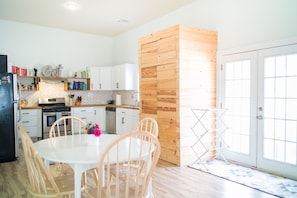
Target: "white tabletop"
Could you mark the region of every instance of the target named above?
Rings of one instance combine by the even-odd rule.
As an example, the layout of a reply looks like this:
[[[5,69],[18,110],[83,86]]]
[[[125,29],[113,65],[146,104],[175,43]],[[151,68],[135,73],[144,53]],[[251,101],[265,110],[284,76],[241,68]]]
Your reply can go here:
[[[67,163],[73,168],[75,176],[75,196],[76,198],[81,196],[81,177],[82,173],[88,169],[93,168],[98,166],[99,159],[101,154],[110,143],[116,139],[120,135],[105,134],[101,134],[101,136],[97,137],[92,134],[80,134],[82,135],[64,136],[46,139],[39,141],[35,143],[35,147],[37,151],[41,157],[48,161]]]

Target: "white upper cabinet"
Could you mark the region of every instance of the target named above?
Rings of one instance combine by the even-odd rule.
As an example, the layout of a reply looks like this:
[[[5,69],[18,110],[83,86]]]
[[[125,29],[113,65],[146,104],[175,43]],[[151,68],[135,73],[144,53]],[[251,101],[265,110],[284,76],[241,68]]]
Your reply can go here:
[[[117,65],[112,67],[112,90],[135,90],[136,88],[136,65],[132,64],[120,64],[122,65]]]
[[[90,90],[112,90],[111,83],[112,77],[111,73],[112,71],[112,67],[91,67],[89,68],[90,84]]]

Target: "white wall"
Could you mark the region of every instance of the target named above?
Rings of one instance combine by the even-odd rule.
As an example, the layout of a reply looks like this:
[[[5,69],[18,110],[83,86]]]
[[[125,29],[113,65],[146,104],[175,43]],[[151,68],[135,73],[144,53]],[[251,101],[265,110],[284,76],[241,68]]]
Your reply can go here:
[[[74,32],[14,22],[0,20],[0,53],[9,54],[9,61],[13,64],[23,67],[33,68],[37,66],[41,69],[45,65],[55,65],[62,64],[64,67],[64,73],[68,74],[68,70],[83,70],[87,66],[119,64],[122,63],[138,63],[138,39],[141,37],[177,24],[187,25],[217,31],[219,35],[218,46],[219,50],[242,47],[263,42],[284,39],[297,36],[297,0],[292,0],[197,0],[192,3],[162,17],[113,38]]]
[[[112,62],[112,46],[113,39],[110,37],[106,37],[75,32],[26,24],[2,20],[0,20],[0,53],[8,55],[9,63],[16,65],[20,67],[25,67],[29,69],[37,68],[39,73],[44,65],[58,66],[60,63],[64,67],[63,72],[66,76],[71,69],[72,72],[85,70],[87,66],[91,66],[110,65]]]
[[[297,36],[297,0],[197,0],[190,4],[151,22],[141,26],[123,34],[114,37],[113,58],[114,63],[119,63],[127,61],[138,63],[138,38],[177,24],[187,25],[200,28],[209,29],[217,31],[219,36],[218,43],[218,49],[221,50],[232,48],[237,48],[264,42],[285,39]]]

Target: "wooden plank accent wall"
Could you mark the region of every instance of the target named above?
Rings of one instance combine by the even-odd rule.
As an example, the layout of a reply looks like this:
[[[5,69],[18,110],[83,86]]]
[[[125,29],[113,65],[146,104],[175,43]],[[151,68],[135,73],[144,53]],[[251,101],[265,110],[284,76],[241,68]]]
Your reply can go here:
[[[193,145],[197,139],[194,135],[191,129],[197,120],[191,110],[193,108],[215,108],[216,102],[216,64],[217,36],[217,32],[196,28],[177,25],[170,28],[149,35],[139,39],[140,102],[140,110],[141,118],[148,116],[153,117],[157,120],[159,127],[159,138],[161,145],[161,159],[181,166],[193,163],[197,158],[192,148]]]

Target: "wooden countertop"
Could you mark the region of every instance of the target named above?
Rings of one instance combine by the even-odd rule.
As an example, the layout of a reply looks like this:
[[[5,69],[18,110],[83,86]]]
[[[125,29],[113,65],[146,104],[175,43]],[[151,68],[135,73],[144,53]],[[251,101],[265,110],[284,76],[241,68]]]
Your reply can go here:
[[[122,105],[106,104],[83,104],[78,106],[72,105],[66,105],[71,108],[88,107],[92,107],[101,106],[108,107],[123,108],[134,109],[138,110],[139,108],[139,107],[131,105]],[[42,107],[38,106],[23,106],[22,109],[42,109]]]

